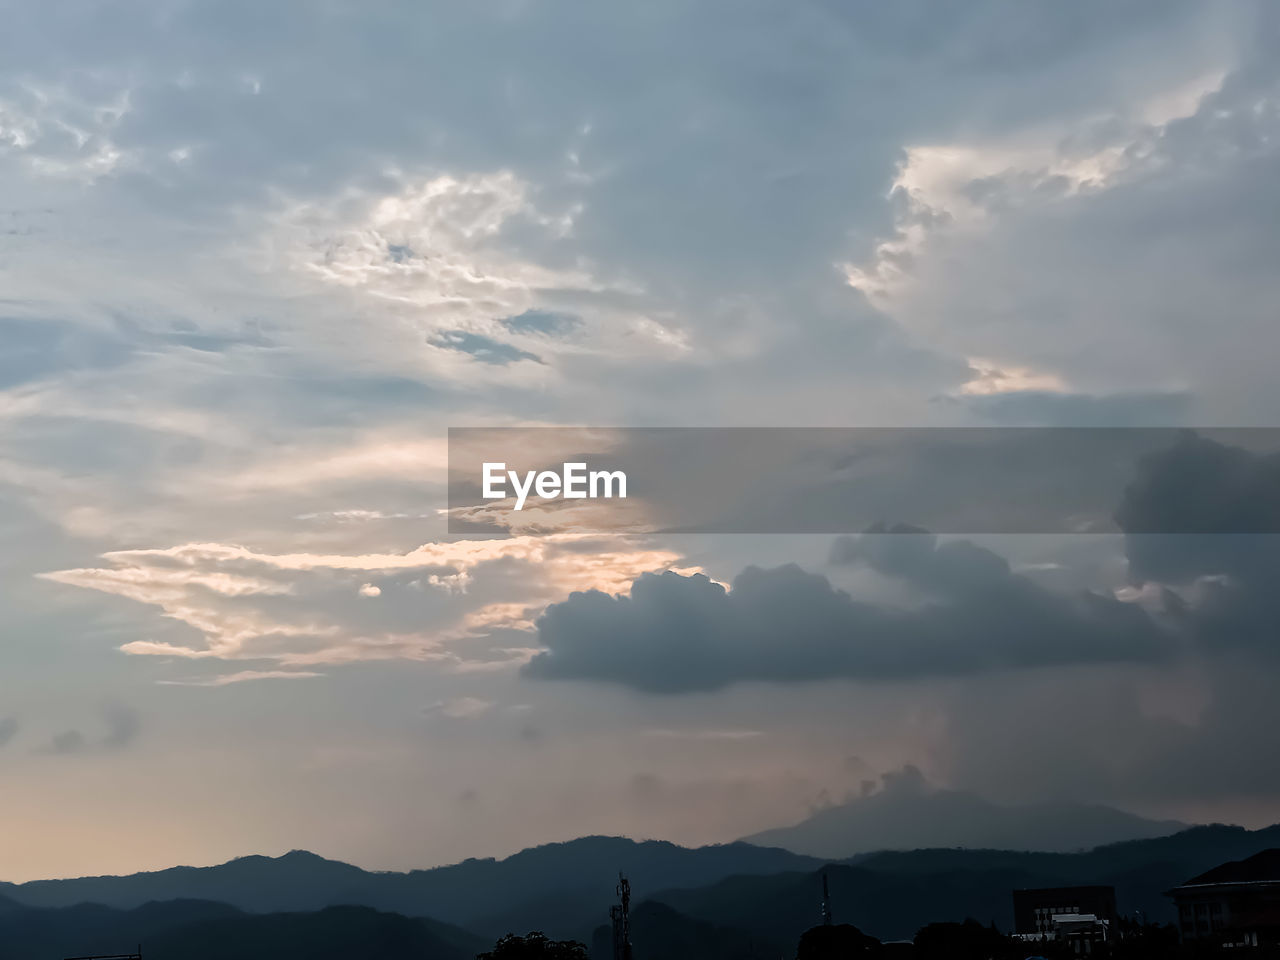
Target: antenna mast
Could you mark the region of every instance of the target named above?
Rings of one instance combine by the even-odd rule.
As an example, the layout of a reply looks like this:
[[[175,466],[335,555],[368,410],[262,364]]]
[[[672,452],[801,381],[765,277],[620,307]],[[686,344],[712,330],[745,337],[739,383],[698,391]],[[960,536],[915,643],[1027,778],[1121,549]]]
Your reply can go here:
[[[610,908],[610,915],[612,922],[614,960],[632,960],[632,948],[630,938],[629,913],[630,895],[630,884],[625,875],[620,872],[616,892],[620,903]]]

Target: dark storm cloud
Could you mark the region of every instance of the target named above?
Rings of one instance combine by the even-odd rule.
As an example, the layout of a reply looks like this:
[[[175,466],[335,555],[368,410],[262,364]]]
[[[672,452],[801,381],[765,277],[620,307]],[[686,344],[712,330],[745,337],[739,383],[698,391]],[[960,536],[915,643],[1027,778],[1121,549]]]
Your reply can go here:
[[[1224,796],[1275,797],[1280,791],[1280,768],[1263,760],[1280,753],[1280,703],[1274,695],[1277,643],[1275,626],[1280,620],[1280,457],[1187,433],[1174,446],[1145,457],[1117,512],[1133,579],[1163,588],[1168,624],[1191,642],[1183,650],[1182,677],[1172,689],[1148,694],[1160,707],[1145,710],[1135,676],[1065,675],[1041,678],[1019,687],[960,692],[951,715],[946,763],[957,783],[1008,795],[1073,796],[1123,802],[1215,799]],[[1200,534],[1149,534],[1172,516]],[[1053,764],[1038,762],[1051,752]]]
[[[1263,533],[1216,534],[1212,531],[1272,531],[1280,529],[1280,455],[1256,452],[1186,432],[1175,443],[1143,458],[1115,516],[1124,530],[1133,575],[1173,584],[1201,578],[1186,596],[1163,590],[1166,615],[1159,625],[1143,607],[1091,591],[1055,592],[1013,571],[1004,556],[965,540],[942,541],[921,528],[873,526],[865,535],[836,539],[830,559],[836,566],[861,565],[910,587],[924,599],[913,607],[893,607],[855,600],[822,577],[791,565],[771,570],[746,568],[728,590],[703,576],[645,575],[635,582],[629,598],[582,592],[548,608],[536,626],[544,650],[526,668],[531,677],[609,680],[651,692],[709,690],[744,681],[792,682],[834,678],[874,680],[974,674],[1007,668],[1117,662],[1150,662],[1173,656],[1184,638],[1196,639],[1201,651],[1234,647],[1274,646],[1273,626],[1279,616],[1280,537]],[[1191,536],[1145,535],[1137,531],[1173,528],[1207,531]]]
[[[1117,521],[1124,529],[1131,578],[1181,586],[1186,599],[1172,605],[1172,612],[1204,652],[1250,651],[1250,655],[1271,658],[1280,653],[1274,625],[1280,621],[1280,453],[1253,451],[1187,433],[1174,448],[1145,457],[1117,512]],[[1147,533],[1175,514],[1187,529],[1203,532],[1177,535]]]
[[[833,543],[830,560],[835,565],[866,564],[883,575],[908,581],[927,590],[941,594],[961,596],[966,592],[1005,586],[1014,582],[1030,584],[1023,578],[1011,575],[1008,560],[965,539],[939,543],[936,536],[922,529],[899,524],[891,527],[877,525],[860,537],[840,537]]]
[[[836,678],[883,680],[971,674],[1001,669],[1075,663],[1158,660],[1170,652],[1165,639],[1141,609],[1095,593],[1054,594],[1011,572],[1003,559],[971,544],[938,545],[929,537],[896,535],[840,544],[841,560],[870,562],[884,573],[913,581],[937,594],[929,602],[907,610],[857,601],[821,576],[790,565],[770,570],[749,567],[736,577],[731,591],[701,575],[647,574],[635,581],[629,598],[595,592],[577,593],[547,609],[538,622],[538,637],[545,648],[525,669],[530,677],[606,680],[658,694],[710,690],[745,681],[797,682]],[[865,545],[869,540],[893,540],[883,547]]]
[[[1277,576],[1280,564],[1280,453],[1259,453],[1187,432],[1170,448],[1147,455],[1139,463],[1134,481],[1126,488],[1115,518],[1125,533],[1131,572],[1136,578],[1173,583],[1187,582],[1201,576],[1226,575],[1246,580]],[[1176,516],[1179,536],[1159,532],[1175,529],[1167,523]]]

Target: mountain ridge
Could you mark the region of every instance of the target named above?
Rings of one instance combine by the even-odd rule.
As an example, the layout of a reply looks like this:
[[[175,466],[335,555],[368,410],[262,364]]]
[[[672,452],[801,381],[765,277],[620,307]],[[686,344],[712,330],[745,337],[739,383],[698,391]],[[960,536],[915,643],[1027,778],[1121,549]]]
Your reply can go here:
[[[756,874],[817,867],[821,860],[738,842],[687,849],[666,841],[643,841],[595,836],[529,848],[505,858],[470,859],[424,870],[374,872],[297,849],[278,857],[251,855],[204,867],[181,866],[126,875],[28,881],[21,884],[0,884],[0,896],[31,907],[61,907],[94,902],[118,909],[132,909],[148,901],[181,898],[222,902],[255,914],[312,911],[327,907],[354,904],[406,915],[442,918],[487,936],[538,928],[591,930],[613,898],[618,871],[626,871],[638,895],[680,883],[707,884],[733,874]]]
[[[1114,884],[1122,912],[1142,911],[1150,920],[1171,918],[1164,890],[1220,864],[1280,846],[1280,824],[1254,831],[1231,825],[1197,826],[1166,837],[1123,841],[1073,853],[945,848],[876,852],[842,860],[816,858],[740,843],[687,849],[668,842],[591,837],[531,848],[503,859],[475,859],[422,871],[372,872],[301,850],[274,857],[251,855],[208,867],[181,867],[120,877],[82,878],[0,885],[0,920],[31,910],[53,910],[88,901],[87,911],[168,910],[173,902],[214,903],[225,909],[256,916],[313,913],[348,905],[438,924],[466,937],[491,942],[503,934],[539,929],[556,938],[589,941],[616,898],[614,887],[620,869],[631,878],[635,905],[658,903],[681,916],[648,910],[656,937],[702,943],[711,928],[742,933],[762,944],[789,944],[815,921],[822,872],[830,874],[836,918],[887,940],[908,936],[925,923],[974,917],[1007,925],[1012,888],[1101,883]],[[275,909],[282,900],[301,905],[289,910]],[[383,924],[362,913],[360,924]],[[400,924],[404,936],[419,936]]]
[[[661,891],[651,897],[691,918],[738,929],[778,942],[793,942],[813,921],[823,873],[828,875],[835,917],[882,939],[908,938],[925,923],[977,918],[1009,930],[1012,922],[1011,891],[1018,888],[1102,884],[1114,886],[1121,914],[1141,912],[1148,921],[1172,922],[1176,915],[1164,891],[1226,861],[1241,859],[1280,845],[1280,824],[1252,831],[1236,825],[1200,825],[1166,837],[1117,842],[1078,853],[993,850],[935,849],[881,852],[829,864],[817,871],[790,871],[774,875],[730,877],[709,886]]]

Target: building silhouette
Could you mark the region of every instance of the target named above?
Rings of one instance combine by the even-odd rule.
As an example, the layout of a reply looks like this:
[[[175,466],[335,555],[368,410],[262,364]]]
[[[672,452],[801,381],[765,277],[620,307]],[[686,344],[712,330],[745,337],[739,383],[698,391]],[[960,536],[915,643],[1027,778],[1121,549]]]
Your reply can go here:
[[[1190,879],[1167,892],[1177,905],[1179,934],[1183,942],[1229,947],[1280,946],[1280,849],[1272,848],[1243,860],[1228,862]]]

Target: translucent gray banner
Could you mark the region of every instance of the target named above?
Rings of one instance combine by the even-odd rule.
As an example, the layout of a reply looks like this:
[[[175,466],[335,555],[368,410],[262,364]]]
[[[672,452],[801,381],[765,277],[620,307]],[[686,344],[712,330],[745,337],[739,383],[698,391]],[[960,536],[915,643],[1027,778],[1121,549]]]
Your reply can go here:
[[[926,529],[939,533],[1280,533],[1280,428],[1049,428],[554,428],[454,428],[449,431],[448,529],[457,536],[490,533],[529,535],[617,532],[750,533],[840,533]]]

